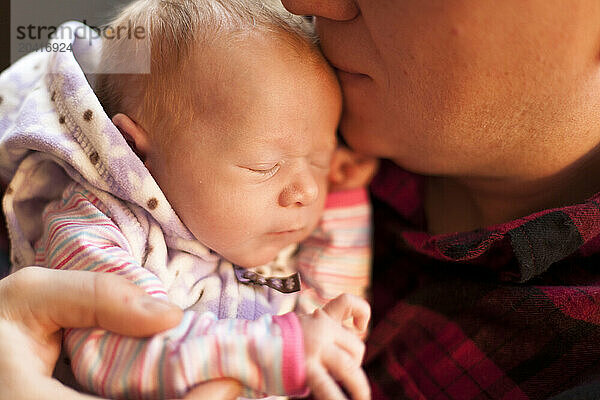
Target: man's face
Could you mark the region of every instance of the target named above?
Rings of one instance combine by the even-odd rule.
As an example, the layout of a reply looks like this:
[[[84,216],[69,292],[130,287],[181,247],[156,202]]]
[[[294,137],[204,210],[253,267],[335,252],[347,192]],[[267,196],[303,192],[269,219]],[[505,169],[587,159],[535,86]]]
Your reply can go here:
[[[553,147],[561,147],[561,155],[552,161],[552,169],[570,163],[583,146],[592,147],[593,143],[579,143],[576,133],[585,129],[585,115],[597,115],[600,96],[590,96],[590,87],[600,87],[600,2],[593,0],[572,1],[548,0],[283,0],[284,5],[294,13],[315,15],[324,54],[337,69],[343,92],[344,106],[340,129],[348,142],[357,151],[393,159],[408,170],[428,174],[505,176],[522,174],[535,166],[537,173],[552,173],[541,169]],[[565,142],[565,135],[575,135]]]
[[[335,77],[322,58],[318,63],[303,60],[307,55],[297,53],[299,47],[288,44],[284,39],[273,40],[248,36],[234,45],[225,42],[222,47],[202,53],[198,65],[193,65],[188,90],[195,90],[200,100],[198,107],[203,118],[196,126],[173,133],[166,147],[157,146],[147,155],[147,165],[177,213],[197,239],[230,261],[244,267],[252,267],[272,261],[281,249],[306,238],[315,228],[323,210],[327,189],[327,176],[336,141],[335,135],[341,110],[341,96]]]

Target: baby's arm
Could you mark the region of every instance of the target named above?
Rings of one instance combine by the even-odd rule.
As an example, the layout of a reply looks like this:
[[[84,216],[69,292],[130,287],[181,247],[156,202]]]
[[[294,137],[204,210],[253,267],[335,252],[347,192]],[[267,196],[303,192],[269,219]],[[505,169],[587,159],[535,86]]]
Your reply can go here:
[[[297,267],[301,275],[303,288],[298,301],[298,311],[310,312],[342,293],[349,293],[366,298],[370,280],[371,258],[371,210],[366,190],[361,188],[330,193],[327,199],[325,210],[317,228],[308,239],[302,242],[297,257]]]
[[[303,279],[303,287],[298,306],[301,311],[309,312],[321,306],[331,299],[342,293],[349,293],[366,298],[370,280],[371,256],[371,210],[366,188],[377,169],[378,162],[375,158],[359,155],[341,144],[333,154],[328,178],[329,182],[329,193],[323,215],[317,228],[308,239],[301,244],[297,265]]]
[[[302,331],[297,316],[291,313],[281,316],[266,315],[256,321],[236,320],[217,320],[214,315],[186,312],[182,322],[178,327],[147,339],[128,338],[97,329],[69,329],[65,335],[65,346],[72,360],[73,370],[79,382],[88,389],[110,398],[171,398],[180,397],[198,383],[221,377],[235,378],[245,386],[244,396],[256,396],[263,393],[292,395],[305,392],[305,373]],[[65,193],[63,199],[53,203],[44,213],[44,233],[37,245],[37,262],[57,269],[73,269],[115,273],[125,277],[144,289],[153,296],[166,299],[165,289],[157,277],[139,265],[130,254],[127,241],[115,224],[97,206],[98,200],[80,187],[73,185]]]

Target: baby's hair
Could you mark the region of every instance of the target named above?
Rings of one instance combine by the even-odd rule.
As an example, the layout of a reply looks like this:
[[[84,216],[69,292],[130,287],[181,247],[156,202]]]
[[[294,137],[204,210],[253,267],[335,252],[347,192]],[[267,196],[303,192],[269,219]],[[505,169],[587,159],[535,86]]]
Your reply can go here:
[[[305,18],[291,14],[284,8],[279,0],[138,0],[126,6],[108,26],[113,33],[121,27],[143,30],[145,42],[123,35],[109,39],[104,37],[99,71],[118,71],[120,65],[135,63],[150,63],[150,74],[101,73],[94,76],[94,89],[109,118],[120,112],[127,113],[147,129],[152,128],[155,134],[165,137],[166,130],[176,128],[190,122],[195,103],[193,90],[189,90],[183,71],[197,49],[217,41],[221,44],[230,42],[235,47],[235,39],[253,33],[269,35],[284,40],[304,58],[316,60],[319,56],[317,39],[312,22]]]

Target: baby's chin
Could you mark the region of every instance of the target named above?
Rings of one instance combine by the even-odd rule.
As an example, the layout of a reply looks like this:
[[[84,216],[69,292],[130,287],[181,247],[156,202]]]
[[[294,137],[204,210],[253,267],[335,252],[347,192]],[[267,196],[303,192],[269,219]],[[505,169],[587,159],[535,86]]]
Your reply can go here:
[[[278,255],[281,251],[292,243],[288,243],[284,245],[280,245],[266,244],[259,249],[248,249],[248,251],[243,254],[226,254],[220,253],[223,257],[232,263],[243,268],[252,268],[261,266],[269,263],[275,260]]]
[[[225,257],[227,260],[236,265],[243,268],[252,268],[261,266],[269,263],[276,259],[278,252],[276,252],[273,254],[269,253],[265,255],[242,256],[238,257]]]

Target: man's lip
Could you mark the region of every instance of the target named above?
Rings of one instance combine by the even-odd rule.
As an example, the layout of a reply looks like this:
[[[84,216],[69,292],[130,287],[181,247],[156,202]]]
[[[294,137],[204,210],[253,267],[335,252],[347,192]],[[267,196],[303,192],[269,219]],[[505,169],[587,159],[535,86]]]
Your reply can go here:
[[[346,66],[340,65],[329,60],[328,59],[329,62],[336,72],[347,74],[355,75],[365,77],[370,77],[366,74],[365,74],[353,69]]]
[[[363,82],[367,81],[371,79],[368,75],[360,73],[352,72],[337,68],[334,68],[336,76],[341,83]]]
[[[363,74],[359,73],[353,73],[338,69],[335,69],[336,76],[342,85],[346,83],[361,82],[365,82],[371,79],[368,75]]]

